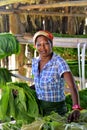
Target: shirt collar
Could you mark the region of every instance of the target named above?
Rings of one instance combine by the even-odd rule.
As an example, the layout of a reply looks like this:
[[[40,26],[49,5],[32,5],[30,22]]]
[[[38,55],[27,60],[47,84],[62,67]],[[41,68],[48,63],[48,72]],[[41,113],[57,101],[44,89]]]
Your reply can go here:
[[[50,65],[52,65],[53,64],[56,57],[56,54],[54,52],[53,55],[50,61],[47,66]],[[33,59],[34,64],[38,64],[40,60],[40,57],[39,56]]]

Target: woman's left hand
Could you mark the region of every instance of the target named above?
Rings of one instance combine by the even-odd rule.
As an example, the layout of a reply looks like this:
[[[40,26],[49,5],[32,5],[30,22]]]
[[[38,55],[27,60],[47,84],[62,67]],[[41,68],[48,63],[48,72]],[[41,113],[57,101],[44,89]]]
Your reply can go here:
[[[69,123],[72,122],[78,121],[78,120],[80,116],[80,110],[76,109],[77,110],[72,110],[74,111],[70,114],[69,115],[67,120]]]

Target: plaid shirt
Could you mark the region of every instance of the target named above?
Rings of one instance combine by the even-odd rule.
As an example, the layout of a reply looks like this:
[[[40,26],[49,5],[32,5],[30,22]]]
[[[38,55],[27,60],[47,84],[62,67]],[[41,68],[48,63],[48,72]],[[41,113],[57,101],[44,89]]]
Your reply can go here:
[[[64,89],[64,79],[61,77],[64,72],[66,72],[70,71],[69,67],[63,58],[62,58],[54,53],[53,54],[53,55],[50,61],[47,63],[46,64],[43,68],[39,74],[39,72],[38,67],[40,59],[40,57],[34,58],[32,61],[32,73],[34,76],[35,87],[38,99],[48,101],[55,102],[59,102],[65,100]]]

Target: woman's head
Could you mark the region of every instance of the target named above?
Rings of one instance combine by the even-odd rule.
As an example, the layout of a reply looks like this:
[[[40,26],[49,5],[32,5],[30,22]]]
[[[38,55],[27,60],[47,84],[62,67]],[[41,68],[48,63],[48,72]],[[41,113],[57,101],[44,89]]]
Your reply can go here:
[[[34,34],[33,40],[34,44],[36,44],[37,38],[41,36],[43,36],[47,38],[49,41],[50,39],[50,41],[53,45],[53,37],[52,33],[49,32],[44,30],[41,30],[37,32]]]
[[[52,52],[53,42],[53,36],[50,32],[44,31],[37,31],[39,32],[35,33],[33,40],[36,48],[38,52],[40,55],[40,56],[45,57],[49,56]]]

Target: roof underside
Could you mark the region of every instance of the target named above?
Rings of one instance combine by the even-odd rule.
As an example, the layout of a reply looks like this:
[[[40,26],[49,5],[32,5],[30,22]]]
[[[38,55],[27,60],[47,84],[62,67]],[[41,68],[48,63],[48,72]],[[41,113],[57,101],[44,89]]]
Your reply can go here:
[[[76,0],[78,1],[72,0],[73,1],[69,0],[71,1],[67,0],[0,0],[0,14],[5,14],[20,13],[27,13],[31,15],[46,15],[51,16],[49,15],[54,15],[58,16],[63,15],[67,16],[68,14],[68,16],[71,15],[69,16],[76,15],[81,16],[81,14],[83,17],[87,15],[87,0]],[[74,7],[75,9],[76,10],[72,12],[66,11],[65,11],[68,6],[68,11],[70,7],[71,8],[73,9]],[[77,14],[74,12],[77,11]],[[78,8],[75,8],[76,6]],[[82,14],[80,13],[82,12]]]

